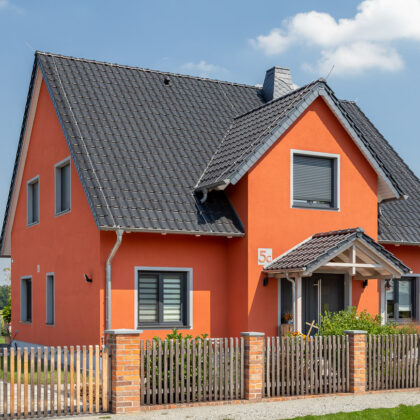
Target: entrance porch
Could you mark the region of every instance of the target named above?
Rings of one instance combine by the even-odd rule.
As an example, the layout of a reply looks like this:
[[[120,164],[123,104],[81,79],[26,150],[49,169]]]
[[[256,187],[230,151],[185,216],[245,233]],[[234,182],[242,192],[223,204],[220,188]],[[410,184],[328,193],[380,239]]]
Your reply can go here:
[[[326,311],[336,312],[352,305],[352,289],[353,281],[361,281],[366,286],[368,279],[378,279],[384,283],[388,279],[396,279],[410,272],[409,268],[373,239],[364,233],[361,228],[356,228],[316,234],[294,247],[265,266],[263,270],[269,278],[278,278],[278,322],[280,335],[280,326],[287,313],[293,314],[293,331],[307,332],[307,322],[320,322],[320,315]],[[380,310],[380,305],[378,301],[378,314]]]

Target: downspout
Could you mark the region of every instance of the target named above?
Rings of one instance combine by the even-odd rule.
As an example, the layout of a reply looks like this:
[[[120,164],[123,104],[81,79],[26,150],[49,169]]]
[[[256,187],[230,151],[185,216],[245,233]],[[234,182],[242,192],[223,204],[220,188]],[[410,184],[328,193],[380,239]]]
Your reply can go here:
[[[106,330],[111,330],[111,264],[113,259],[121,244],[122,238],[124,232],[121,228],[116,231],[117,239],[107,259],[106,264]]]
[[[296,309],[295,298],[295,290],[296,286],[295,281],[294,279],[289,278],[289,274],[290,273],[286,272],[286,279],[290,282],[292,283],[292,291],[293,309],[293,328],[295,332],[296,330],[296,312],[295,307]]]

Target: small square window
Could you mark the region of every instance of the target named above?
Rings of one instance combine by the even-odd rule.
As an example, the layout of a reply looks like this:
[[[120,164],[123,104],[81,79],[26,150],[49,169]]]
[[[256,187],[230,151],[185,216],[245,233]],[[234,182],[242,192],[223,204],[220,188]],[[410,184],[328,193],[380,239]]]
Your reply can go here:
[[[32,279],[29,277],[21,279],[21,300],[20,304],[21,308],[21,322],[32,322]]]
[[[69,211],[71,208],[71,183],[70,162],[68,159],[66,162],[59,164],[55,167],[55,214],[57,215]]]
[[[30,225],[35,224],[39,222],[39,178],[37,177],[27,183],[27,224]]]
[[[297,153],[293,153],[293,161],[292,159],[293,171],[292,201],[294,207],[301,207],[323,209],[333,209],[338,208],[338,158],[332,157],[304,154]]]
[[[187,303],[187,272],[169,272],[171,271],[156,272],[140,271],[138,274],[138,325],[142,327],[169,327],[167,328],[187,327],[188,322]]]

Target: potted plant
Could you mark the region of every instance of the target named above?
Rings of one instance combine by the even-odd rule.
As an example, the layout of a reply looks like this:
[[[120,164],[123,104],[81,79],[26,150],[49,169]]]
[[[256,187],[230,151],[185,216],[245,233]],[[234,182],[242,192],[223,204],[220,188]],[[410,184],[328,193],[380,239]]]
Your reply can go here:
[[[292,324],[293,322],[293,314],[289,312],[288,312],[284,314],[283,315],[282,319],[283,323],[288,324]]]

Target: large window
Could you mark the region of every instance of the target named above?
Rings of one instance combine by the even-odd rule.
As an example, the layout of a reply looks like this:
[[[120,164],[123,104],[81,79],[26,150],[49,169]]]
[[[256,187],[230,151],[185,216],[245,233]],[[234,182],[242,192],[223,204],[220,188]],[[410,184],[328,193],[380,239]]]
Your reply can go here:
[[[409,321],[416,318],[415,291],[416,283],[414,278],[408,277],[404,277],[400,279],[389,280],[385,283],[386,303],[387,320],[392,320],[398,322]]]
[[[20,303],[21,311],[21,322],[32,322],[32,281],[31,277],[26,277],[21,279],[21,299]]]
[[[293,159],[292,162],[293,167],[292,174],[293,178],[292,195],[292,205],[295,207],[303,207],[325,209],[338,208],[338,157],[331,157],[306,154],[296,152],[292,154]]]
[[[138,271],[138,325],[141,327],[187,327],[188,321],[187,284],[188,272],[177,272],[165,271],[161,272],[143,271]]]
[[[27,185],[27,224],[30,225],[35,224],[39,222],[39,176],[29,181]]]
[[[50,325],[54,325],[55,319],[55,284],[54,275],[52,274],[47,274],[46,281],[46,324]]]
[[[71,161],[67,160],[55,166],[55,214],[57,215],[69,211],[71,207],[71,195],[70,162]]]

